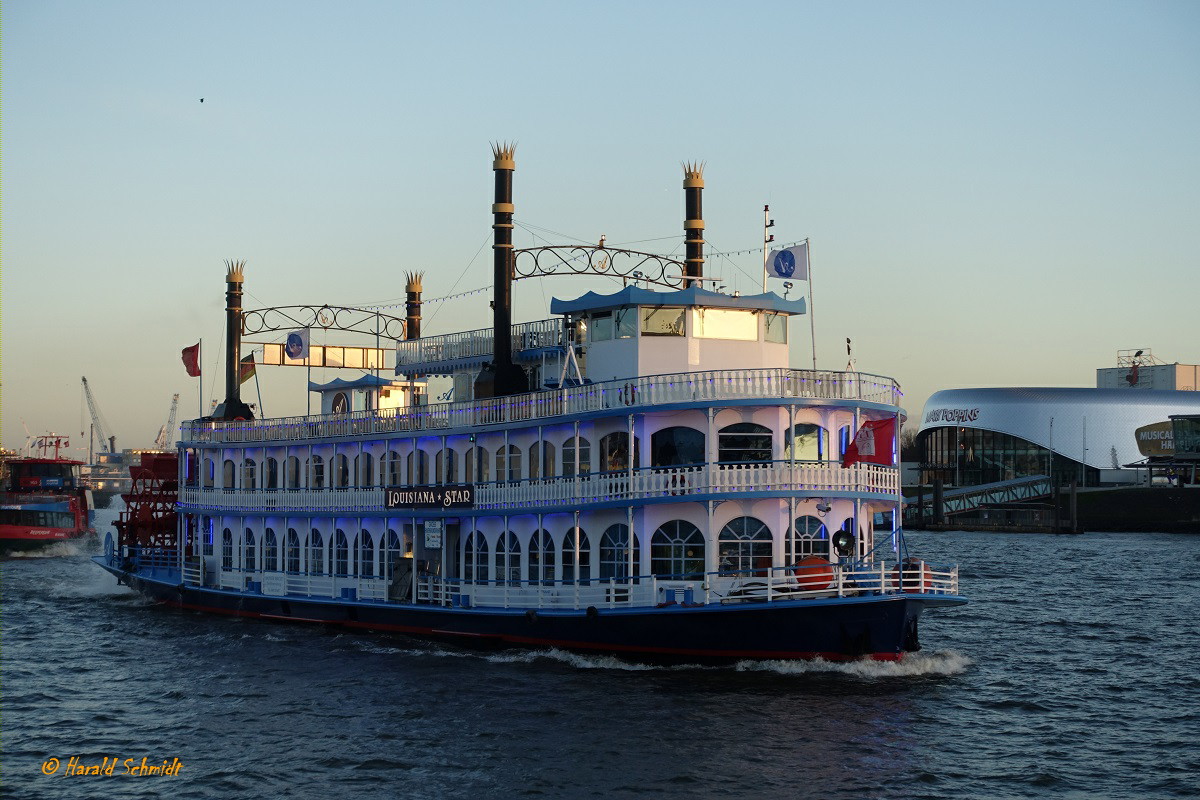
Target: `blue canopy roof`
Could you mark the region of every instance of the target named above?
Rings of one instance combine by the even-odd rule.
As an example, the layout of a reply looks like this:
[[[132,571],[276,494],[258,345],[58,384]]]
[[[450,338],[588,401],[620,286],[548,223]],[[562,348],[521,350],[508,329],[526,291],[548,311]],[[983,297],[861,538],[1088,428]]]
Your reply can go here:
[[[785,299],[772,292],[762,294],[736,297],[696,287],[670,291],[657,291],[629,285],[616,293],[604,295],[591,291],[573,300],[552,299],[550,311],[554,314],[565,314],[584,311],[596,311],[629,306],[678,306],[761,310],[793,314],[805,314],[805,302],[803,297],[793,300]]]
[[[310,381],[308,387],[309,391],[317,392],[334,390],[364,388],[375,388],[391,386],[401,383],[392,378],[384,378],[369,374],[366,374],[357,379],[350,381],[339,378],[324,384],[320,384]]]

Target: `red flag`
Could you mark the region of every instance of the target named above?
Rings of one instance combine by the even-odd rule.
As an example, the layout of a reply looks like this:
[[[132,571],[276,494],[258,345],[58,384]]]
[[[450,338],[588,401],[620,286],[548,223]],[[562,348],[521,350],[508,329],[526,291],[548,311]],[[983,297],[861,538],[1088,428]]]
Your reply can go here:
[[[253,352],[240,360],[239,371],[239,384],[244,382],[255,375],[256,370]]]
[[[182,353],[182,360],[189,376],[193,377],[197,377],[201,375],[201,370],[199,361],[200,357],[200,342],[195,345],[183,348]]]
[[[890,466],[895,464],[894,455],[896,424],[895,416],[885,419],[864,422],[843,455],[842,466],[847,467],[855,463],[870,463]]]

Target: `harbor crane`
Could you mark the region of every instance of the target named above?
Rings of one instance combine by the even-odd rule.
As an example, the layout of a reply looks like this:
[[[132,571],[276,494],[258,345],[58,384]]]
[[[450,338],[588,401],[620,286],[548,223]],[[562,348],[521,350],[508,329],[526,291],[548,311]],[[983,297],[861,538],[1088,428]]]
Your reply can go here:
[[[86,377],[82,377],[82,384],[93,423],[93,428],[99,439],[101,447],[101,452],[116,453],[115,442],[115,435],[111,435],[107,424],[101,414],[90,390]]]
[[[179,397],[178,393],[173,395],[170,408],[169,417],[167,422],[160,430],[155,440],[155,448],[159,450],[166,450],[174,444],[173,437],[177,415],[177,409]]]

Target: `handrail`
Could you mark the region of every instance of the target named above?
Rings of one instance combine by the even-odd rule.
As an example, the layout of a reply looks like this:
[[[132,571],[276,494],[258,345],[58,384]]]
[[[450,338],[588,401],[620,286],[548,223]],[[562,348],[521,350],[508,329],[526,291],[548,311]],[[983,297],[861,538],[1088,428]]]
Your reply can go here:
[[[865,373],[770,368],[669,374],[603,382],[495,398],[383,410],[359,411],[347,414],[300,416],[243,421],[189,420],[181,425],[181,441],[186,444],[297,441],[335,437],[433,431],[444,433],[449,429],[497,426],[612,410],[630,412],[667,404],[707,403],[741,399],[775,401],[794,398],[861,401],[896,406],[901,392],[894,379]]]

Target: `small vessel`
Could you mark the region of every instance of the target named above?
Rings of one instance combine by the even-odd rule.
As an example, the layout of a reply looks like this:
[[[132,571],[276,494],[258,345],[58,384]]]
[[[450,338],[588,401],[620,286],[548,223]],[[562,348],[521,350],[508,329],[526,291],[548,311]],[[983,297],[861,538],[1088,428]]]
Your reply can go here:
[[[183,422],[176,456],[145,457],[117,531],[96,561],[121,581],[169,606],[277,621],[328,624],[480,647],[556,648],[653,662],[726,663],[747,659],[899,659],[918,648],[918,620],[926,609],[962,605],[957,567],[932,565],[908,556],[899,522],[900,389],[892,378],[858,372],[791,368],[787,320],[805,313],[805,301],[769,293],[743,297],[703,288],[702,168],[685,164],[685,260],[599,245],[513,249],[513,150],[495,146],[493,327],[428,337],[421,335],[422,276],[409,274],[405,319],[327,305],[242,310],[243,262],[226,262],[226,398],[212,416]],[[395,341],[395,378],[370,374],[307,387],[321,399],[320,413],[258,420],[239,394],[242,334],[277,333],[287,344],[263,344],[265,364],[329,365],[331,348],[310,345],[309,332],[365,331]],[[511,323],[511,281],[577,274],[616,275],[624,287],[551,302],[549,320]],[[338,351],[335,363],[371,369],[372,347]],[[433,375],[452,385],[445,393],[429,391]]]
[[[60,451],[70,446],[64,437],[51,434],[36,437],[34,446],[41,454],[11,458],[5,461],[5,474],[0,493],[0,551],[9,552],[37,549],[58,542],[78,540],[94,533],[92,522],[93,506],[89,491],[83,485],[80,475],[81,461],[60,457]]]

